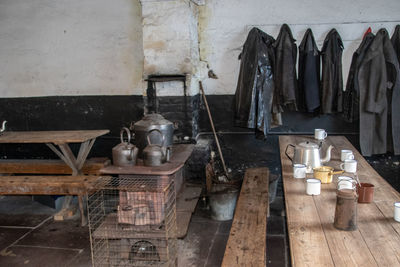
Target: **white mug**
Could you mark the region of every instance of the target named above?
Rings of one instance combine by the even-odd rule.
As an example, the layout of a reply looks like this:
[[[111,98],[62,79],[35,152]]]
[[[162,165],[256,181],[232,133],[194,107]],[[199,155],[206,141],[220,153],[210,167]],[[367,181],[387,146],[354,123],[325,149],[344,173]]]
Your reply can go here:
[[[350,150],[341,150],[341,161],[343,161],[343,162],[347,159],[354,159],[354,155],[352,151]]]
[[[344,161],[345,162],[340,164],[340,168],[346,172],[351,173],[356,173],[357,169],[357,161],[353,159],[348,159]]]
[[[305,178],[306,176],[306,172],[307,168],[306,165],[302,164],[293,164],[293,177],[296,178]]]
[[[307,179],[307,183],[306,190],[307,195],[320,195],[321,187],[321,181],[319,179],[311,178],[312,179]]]
[[[327,136],[327,132],[323,129],[315,129],[314,132],[314,138],[318,140],[324,140]]]
[[[337,189],[339,190],[346,189],[350,189],[354,190],[356,187],[356,180],[352,179],[351,177],[345,176],[339,176],[338,178],[338,182]]]
[[[395,202],[394,205],[394,220],[398,222],[400,222],[400,202]]]

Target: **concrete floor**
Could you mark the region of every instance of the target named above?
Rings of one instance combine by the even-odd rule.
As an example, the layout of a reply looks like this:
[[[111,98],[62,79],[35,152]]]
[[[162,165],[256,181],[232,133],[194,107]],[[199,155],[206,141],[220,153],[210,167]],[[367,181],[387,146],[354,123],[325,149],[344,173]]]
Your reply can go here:
[[[0,266],[38,266],[43,267],[66,266],[77,267],[91,266],[90,241],[87,227],[81,227],[79,218],[60,222],[53,221],[52,215],[55,210],[33,201],[31,197],[18,196],[9,196],[0,198]],[[178,241],[178,266],[220,266],[224,253],[232,221],[220,222],[211,220],[208,215],[208,211],[200,202],[192,218],[187,236],[183,239]],[[284,212],[284,202],[282,197],[278,197],[271,205],[271,215],[268,221],[267,256],[269,266],[288,266],[288,248]]]

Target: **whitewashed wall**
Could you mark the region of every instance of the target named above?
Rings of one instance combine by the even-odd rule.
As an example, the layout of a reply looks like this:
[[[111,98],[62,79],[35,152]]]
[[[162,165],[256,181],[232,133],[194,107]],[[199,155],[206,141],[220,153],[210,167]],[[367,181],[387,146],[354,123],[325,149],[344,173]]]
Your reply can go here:
[[[143,61],[141,12],[139,0],[0,0],[0,97],[19,97],[65,95],[109,95],[142,94],[143,87],[142,83]]]
[[[276,38],[278,34],[281,24],[286,23],[291,27],[294,37],[299,45],[307,28],[311,28],[320,49],[326,34],[331,28],[335,27],[343,39],[345,48],[343,59],[343,65],[344,81],[346,81],[352,54],[359,44],[366,29],[371,26],[374,33],[382,27],[386,27],[391,35],[395,25],[400,23],[400,0],[354,0],[350,1],[346,0],[305,0],[301,1],[295,0],[270,0],[266,1],[260,0],[205,0],[206,4],[200,8],[199,23],[200,31],[200,59],[208,62],[209,66],[219,76],[218,80],[209,79],[205,81],[206,94],[231,94],[235,92],[240,62],[237,59],[250,29],[255,26]]]

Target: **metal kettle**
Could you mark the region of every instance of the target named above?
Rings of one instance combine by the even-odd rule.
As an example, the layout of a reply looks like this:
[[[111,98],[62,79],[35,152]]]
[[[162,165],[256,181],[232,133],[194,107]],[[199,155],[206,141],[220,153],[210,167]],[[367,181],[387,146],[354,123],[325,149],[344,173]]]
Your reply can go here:
[[[300,143],[297,145],[288,144],[285,151],[286,156],[291,160],[293,164],[304,164],[307,168],[306,173],[312,173],[314,168],[320,167],[324,163],[329,162],[331,157],[331,151],[333,148],[332,144],[326,149],[325,157],[321,158],[320,153],[320,147],[318,144],[311,142],[308,141]],[[290,147],[294,148],[294,151],[292,157],[288,155],[288,148]]]
[[[131,138],[131,134],[128,128],[124,127],[121,130],[120,135],[121,143],[114,147],[113,146],[112,152],[113,164],[116,166],[135,166],[138,152],[138,148],[134,145],[130,143]],[[124,142],[124,138],[123,137],[124,131],[127,135],[127,142]]]
[[[143,151],[143,162],[145,166],[158,166],[164,163],[169,160],[170,154],[170,149],[164,146],[165,142],[165,137],[161,131],[157,129],[153,129],[148,132],[147,136],[147,140],[148,144]],[[150,138],[150,134],[154,131],[155,131],[159,133],[162,141],[161,144],[152,144]]]
[[[165,118],[160,114],[154,113],[146,115],[139,121],[131,125],[131,130],[133,129],[135,136],[135,143],[139,149],[139,157],[141,157],[143,149],[150,143],[146,140],[150,139],[153,144],[162,142],[160,135],[151,130],[158,129],[163,135],[165,140],[162,146],[171,148],[173,144],[173,133],[177,126],[173,123]]]

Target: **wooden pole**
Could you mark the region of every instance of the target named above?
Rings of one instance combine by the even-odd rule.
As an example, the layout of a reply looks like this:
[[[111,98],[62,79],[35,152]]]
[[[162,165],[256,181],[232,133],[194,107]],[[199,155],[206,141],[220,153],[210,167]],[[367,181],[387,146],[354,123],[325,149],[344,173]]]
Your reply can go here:
[[[216,132],[211,114],[206,97],[203,88],[202,83],[203,82],[199,81],[199,85],[203,98],[206,108],[209,118],[212,129],[216,143],[218,150],[222,163],[225,174],[228,179],[229,179],[229,177],[225,163],[221,148],[219,142]]]

